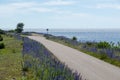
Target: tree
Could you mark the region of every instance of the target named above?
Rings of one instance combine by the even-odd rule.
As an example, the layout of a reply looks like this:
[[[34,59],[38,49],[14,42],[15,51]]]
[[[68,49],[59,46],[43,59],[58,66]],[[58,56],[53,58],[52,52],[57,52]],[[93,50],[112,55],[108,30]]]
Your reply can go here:
[[[23,23],[19,23],[18,22],[17,27],[15,31],[18,33],[20,33],[24,30],[23,29],[24,24]]]
[[[77,39],[74,35],[72,39],[73,41],[77,41]]]

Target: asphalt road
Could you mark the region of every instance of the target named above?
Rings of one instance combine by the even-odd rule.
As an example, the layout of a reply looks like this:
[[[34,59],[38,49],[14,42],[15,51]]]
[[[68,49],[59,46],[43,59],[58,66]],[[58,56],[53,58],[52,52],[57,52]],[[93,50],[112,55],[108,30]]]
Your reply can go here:
[[[78,71],[76,72],[81,73],[82,77],[86,79],[87,80],[120,80],[120,68],[114,66],[110,64],[105,62],[93,57],[86,54],[77,50],[63,45],[52,41],[48,40],[41,36],[33,35],[35,36],[28,36],[28,37],[41,43],[56,56],[59,60],[63,62],[67,65],[68,65],[68,67],[74,71]]]

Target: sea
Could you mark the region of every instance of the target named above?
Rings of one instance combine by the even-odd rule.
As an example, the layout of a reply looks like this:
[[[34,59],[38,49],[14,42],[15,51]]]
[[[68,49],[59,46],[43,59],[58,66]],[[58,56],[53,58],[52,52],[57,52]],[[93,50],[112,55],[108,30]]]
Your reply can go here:
[[[78,41],[84,42],[89,41],[90,41],[94,42],[92,41],[97,42],[104,41],[117,43],[120,42],[120,29],[49,29],[48,32],[48,34],[51,34],[57,36],[64,36],[68,38],[76,37]],[[24,31],[32,32],[30,31],[41,33],[47,33],[46,29],[27,29]]]

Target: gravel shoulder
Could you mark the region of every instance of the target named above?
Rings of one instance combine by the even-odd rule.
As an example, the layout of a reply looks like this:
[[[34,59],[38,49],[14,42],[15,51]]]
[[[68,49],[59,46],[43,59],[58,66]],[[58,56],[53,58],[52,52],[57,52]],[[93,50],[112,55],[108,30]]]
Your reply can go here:
[[[65,63],[68,67],[74,71],[77,71],[79,74],[80,72],[83,77],[84,78],[87,80],[120,80],[120,68],[117,67],[105,62],[93,57],[86,54],[77,50],[61,44],[48,40],[41,36],[35,35],[31,36],[28,36],[29,38],[37,41],[41,43],[49,50],[61,61]]]

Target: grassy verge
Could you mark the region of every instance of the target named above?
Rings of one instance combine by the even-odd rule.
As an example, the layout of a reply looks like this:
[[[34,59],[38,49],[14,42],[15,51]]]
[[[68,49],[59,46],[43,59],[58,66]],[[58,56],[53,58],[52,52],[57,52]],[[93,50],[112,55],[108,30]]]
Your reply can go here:
[[[120,67],[120,61],[116,59],[109,58],[107,55],[103,54],[99,54],[85,50],[81,48],[81,44],[77,45],[78,46],[74,45],[73,45],[69,43],[64,40],[57,39],[53,38],[48,38],[48,39],[59,43],[70,47],[78,50],[83,52],[87,54],[95,57],[99,59],[114,65]]]
[[[112,59],[103,54],[104,55],[94,53],[92,52],[85,51],[83,50],[79,50],[87,54],[95,57],[99,59],[109,63],[118,67],[120,67],[120,61],[116,60],[117,59]]]
[[[21,44],[22,42],[15,39],[15,38],[3,35],[2,35],[4,39],[2,42],[5,44],[5,48],[4,49],[0,49],[0,80],[12,80],[14,77],[16,80],[20,80],[21,78],[21,72],[22,74],[21,69],[21,59],[22,61],[21,55],[22,45]]]

